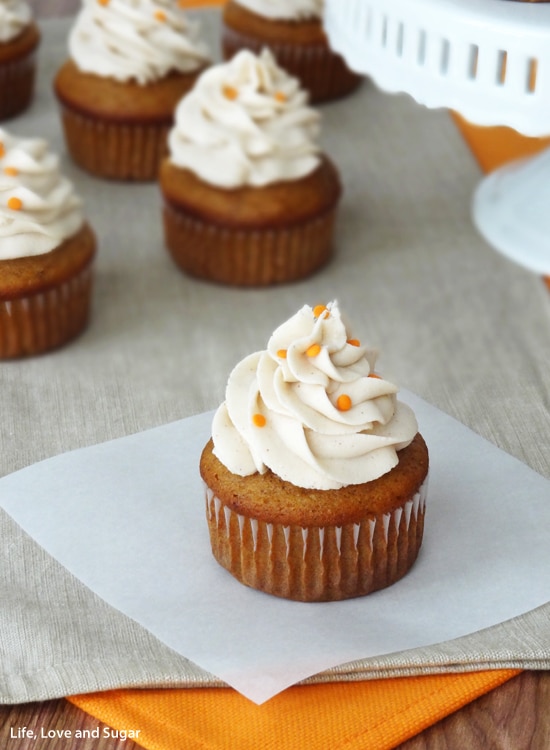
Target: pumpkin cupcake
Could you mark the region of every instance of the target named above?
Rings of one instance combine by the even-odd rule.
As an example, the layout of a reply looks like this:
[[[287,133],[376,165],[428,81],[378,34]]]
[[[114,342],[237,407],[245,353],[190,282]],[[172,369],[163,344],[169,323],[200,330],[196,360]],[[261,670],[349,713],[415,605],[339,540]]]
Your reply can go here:
[[[39,354],[63,345],[83,331],[88,321],[92,287],[92,267],[96,248],[95,235],[83,217],[82,204],[70,182],[59,173],[58,158],[49,151],[46,141],[38,138],[19,138],[0,128],[0,360]]]
[[[208,65],[208,51],[200,39],[197,25],[188,20],[181,8],[171,0],[83,0],[83,4],[69,37],[69,57],[55,76],[54,89],[60,104],[65,135],[69,152],[76,163],[91,174],[108,179],[149,181],[156,179],[160,161],[166,152],[166,136],[173,122],[173,112],[178,101],[193,85],[198,75]]]
[[[411,569],[422,543],[428,470],[428,452],[412,410],[396,398],[397,387],[380,376],[374,368],[376,354],[351,335],[335,302],[325,306],[305,307],[275,331],[264,350],[244,358],[229,376],[225,400],[214,416],[211,439],[202,452],[199,469],[206,488],[206,512],[213,554],[217,561],[243,584],[277,596],[302,601],[330,601],[365,595],[393,584]]]
[[[341,188],[337,169],[321,150],[317,142],[320,124],[320,115],[307,105],[307,95],[296,80],[278,66],[268,49],[259,56],[245,49],[230,61],[210,68],[202,74],[191,92],[183,98],[176,110],[176,123],[169,136],[169,155],[161,164],[160,185],[164,201],[164,224],[166,245],[177,265],[190,275],[225,284],[254,286],[293,281],[311,274],[329,260],[332,250],[334,224]]]
[[[36,64],[36,53],[40,40],[39,29],[33,20],[29,4],[21,0],[0,0],[0,120],[5,120],[15,116],[24,111],[30,105],[34,91]]]
[[[323,26],[324,1],[318,0],[228,0],[223,10],[222,48],[224,56],[227,60],[243,47],[258,53],[264,46],[270,48],[281,66],[299,79],[314,103],[335,99],[351,93],[361,83],[362,77],[349,69],[343,58],[330,48]]]

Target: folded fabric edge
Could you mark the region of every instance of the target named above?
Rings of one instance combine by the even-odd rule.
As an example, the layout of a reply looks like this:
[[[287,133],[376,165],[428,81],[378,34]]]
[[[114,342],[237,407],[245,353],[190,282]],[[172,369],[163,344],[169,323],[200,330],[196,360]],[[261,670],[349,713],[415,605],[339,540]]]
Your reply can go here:
[[[108,669],[109,674],[96,675],[83,684],[82,673],[77,670],[83,665],[76,665],[77,669],[72,675],[67,673],[66,665],[62,670],[55,667],[40,670],[36,673],[27,673],[15,675],[0,674],[0,680],[5,688],[0,696],[0,705],[12,705],[63,698],[72,693],[80,695],[105,693],[116,690],[199,689],[218,688],[231,689],[225,682],[197,667],[188,673],[176,677],[172,674],[153,678],[144,677],[121,679],[120,672],[114,677],[112,665]],[[408,677],[464,675],[486,671],[515,670],[519,672],[526,670],[550,670],[550,659],[519,659],[505,661],[491,660],[463,663],[455,662],[447,664],[422,662],[412,665],[378,666],[366,667],[359,663],[345,664],[312,676],[295,684],[298,686],[310,686],[333,683],[357,682]],[[97,673],[98,664],[93,666]],[[123,673],[124,665],[119,665]]]
[[[308,685],[325,684],[333,682],[352,682],[411,677],[436,676],[457,676],[483,672],[506,671],[512,670],[518,673],[529,670],[539,671],[550,669],[550,660],[522,660],[501,662],[488,660],[474,663],[433,664],[429,663],[411,666],[377,666],[366,669],[362,667],[352,668],[336,668],[323,672],[301,681],[296,685]]]

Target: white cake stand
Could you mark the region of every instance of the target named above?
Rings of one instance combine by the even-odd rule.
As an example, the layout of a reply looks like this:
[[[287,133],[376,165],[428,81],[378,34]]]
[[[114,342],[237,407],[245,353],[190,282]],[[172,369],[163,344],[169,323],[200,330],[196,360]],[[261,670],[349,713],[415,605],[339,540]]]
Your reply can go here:
[[[344,57],[350,67],[371,77],[380,88],[392,93],[406,92],[429,108],[445,107],[458,111],[470,122],[485,126],[506,125],[528,136],[537,137],[550,135],[550,3],[524,3],[511,0],[325,0],[325,27],[332,47]],[[477,228],[490,244],[508,257],[535,272],[550,276],[550,149],[532,158],[512,163],[492,173],[481,182],[473,196],[472,215]]]

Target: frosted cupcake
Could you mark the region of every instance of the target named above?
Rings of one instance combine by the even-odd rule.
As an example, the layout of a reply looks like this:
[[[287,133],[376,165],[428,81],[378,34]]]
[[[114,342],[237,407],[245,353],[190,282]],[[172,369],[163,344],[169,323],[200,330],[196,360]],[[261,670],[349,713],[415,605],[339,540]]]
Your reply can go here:
[[[31,103],[34,90],[36,63],[36,53],[40,40],[40,35],[37,25],[33,20],[29,4],[21,0],[0,0],[0,120],[6,120],[24,111]]]
[[[291,281],[305,277],[329,261],[332,250],[334,224],[341,188],[337,169],[319,147],[320,115],[307,105],[307,95],[297,81],[276,64],[272,54],[265,49],[260,56],[244,49],[227,63],[211,67],[202,74],[191,92],[182,99],[176,110],[176,123],[169,136],[169,156],[163,161],[160,173],[160,185],[164,200],[164,225],[166,245],[178,266],[190,275],[222,283],[238,285],[265,285]]]
[[[225,401],[216,412],[212,427],[212,437],[201,455],[200,469],[206,488],[206,509],[213,554],[218,562],[243,584],[285,598],[304,601],[328,601],[361,596],[393,584],[410,570],[419,552],[423,534],[429,455],[412,410],[396,398],[397,388],[375,371],[375,353],[352,336],[335,302],[326,306],[305,307],[273,333],[265,350],[252,354],[239,363],[229,376]]]
[[[19,138],[0,128],[0,358],[4,359],[38,354],[61,346],[79,334],[88,322],[92,286],[92,266],[96,247],[95,236],[83,216],[82,204],[71,183],[59,173],[58,157],[51,153],[45,140],[37,138]]]
[[[279,64],[299,79],[309,93],[313,102],[325,101],[347,95],[359,85],[361,77],[349,69],[341,56],[330,49],[323,26],[324,0],[229,0],[224,7],[222,45],[224,57],[228,59],[243,47],[258,52],[264,47],[269,47],[273,52]]]
[[[92,174],[105,178],[127,180],[156,180],[160,161],[166,152],[166,136],[173,122],[173,112],[178,101],[192,86],[199,74],[208,65],[208,51],[199,37],[199,29],[172,0],[83,0],[83,4],[69,37],[69,58],[57,73],[53,87],[61,106],[63,124],[69,152],[76,163]]]

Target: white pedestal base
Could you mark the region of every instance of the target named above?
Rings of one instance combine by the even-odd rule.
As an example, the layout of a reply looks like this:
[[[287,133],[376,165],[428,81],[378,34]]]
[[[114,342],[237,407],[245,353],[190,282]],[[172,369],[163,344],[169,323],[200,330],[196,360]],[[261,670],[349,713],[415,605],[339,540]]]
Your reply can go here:
[[[474,223],[481,234],[494,248],[515,262],[537,273],[550,276],[550,148],[534,157],[513,162],[497,170],[482,180],[474,194],[472,204],[472,215]]]

